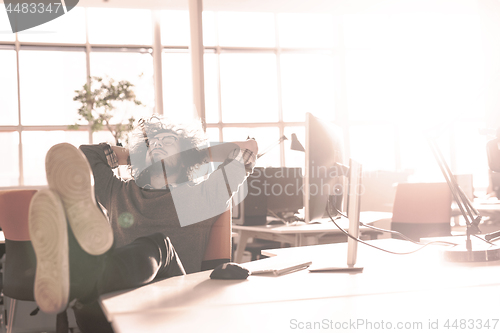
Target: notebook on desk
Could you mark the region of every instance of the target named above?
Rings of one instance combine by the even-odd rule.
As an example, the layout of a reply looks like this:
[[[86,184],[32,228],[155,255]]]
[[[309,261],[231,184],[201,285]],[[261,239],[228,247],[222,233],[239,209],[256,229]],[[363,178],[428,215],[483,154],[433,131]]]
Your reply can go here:
[[[268,258],[240,264],[240,266],[245,268],[249,270],[252,275],[263,274],[273,274],[274,276],[278,276],[283,275],[301,270],[309,267],[312,263],[312,261],[305,259],[295,259],[275,257]]]

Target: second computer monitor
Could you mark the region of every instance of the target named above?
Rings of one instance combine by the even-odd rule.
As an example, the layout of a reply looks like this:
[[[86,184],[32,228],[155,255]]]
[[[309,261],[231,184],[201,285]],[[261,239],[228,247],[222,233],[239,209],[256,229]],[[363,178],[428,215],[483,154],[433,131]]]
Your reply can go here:
[[[261,198],[265,198],[267,203],[267,209],[272,213],[280,215],[283,213],[294,213],[303,208],[302,177],[302,172],[301,168],[272,167],[268,168],[255,168],[253,173],[247,178],[248,188],[248,194],[245,200],[249,203],[252,209],[254,206],[261,205],[257,201]]]
[[[336,215],[334,211],[342,211],[342,200],[344,193],[344,176],[348,169],[344,164],[344,147],[343,134],[341,128],[330,122],[322,120],[307,112],[306,117],[305,167],[304,184],[304,196],[305,218],[306,223],[310,222],[323,217],[325,213],[327,202],[330,197],[331,208],[332,214]]]

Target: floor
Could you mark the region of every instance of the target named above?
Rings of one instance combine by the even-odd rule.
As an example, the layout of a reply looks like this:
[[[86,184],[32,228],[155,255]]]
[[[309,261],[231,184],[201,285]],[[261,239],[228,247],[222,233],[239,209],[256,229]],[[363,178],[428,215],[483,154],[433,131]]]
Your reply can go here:
[[[42,312],[38,312],[35,316],[30,315],[36,307],[35,302],[30,302],[16,301],[16,305],[15,314],[13,322],[14,323],[12,331],[13,333],[44,332],[50,333],[55,332],[55,326],[56,320],[54,315],[48,315]],[[8,315],[8,311],[12,300],[7,297],[3,297],[3,304],[0,304],[0,314],[1,320],[0,329],[0,333],[6,333],[8,327],[6,327],[5,319]],[[72,310],[68,310],[68,317],[70,326],[75,328],[70,328],[70,333],[81,333],[76,326],[76,324]]]

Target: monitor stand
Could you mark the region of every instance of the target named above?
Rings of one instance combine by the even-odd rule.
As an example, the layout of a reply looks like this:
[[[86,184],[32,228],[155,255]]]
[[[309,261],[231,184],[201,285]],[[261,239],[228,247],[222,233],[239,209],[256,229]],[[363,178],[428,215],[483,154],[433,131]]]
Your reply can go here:
[[[500,260],[500,247],[493,245],[480,241],[475,241],[477,242],[473,246],[465,244],[461,244],[449,249],[443,251],[445,260],[452,262],[479,262],[496,261]],[[467,241],[470,242],[470,239]]]
[[[360,205],[360,197],[362,189],[361,187],[362,175],[362,165],[351,159],[349,167],[348,197],[347,210],[347,214],[349,221],[349,227],[348,231],[350,235],[356,238],[359,238],[359,227]],[[362,272],[364,267],[356,266],[358,241],[348,236],[347,244],[348,248],[347,255],[347,266],[331,267],[313,267],[309,268],[309,272]]]

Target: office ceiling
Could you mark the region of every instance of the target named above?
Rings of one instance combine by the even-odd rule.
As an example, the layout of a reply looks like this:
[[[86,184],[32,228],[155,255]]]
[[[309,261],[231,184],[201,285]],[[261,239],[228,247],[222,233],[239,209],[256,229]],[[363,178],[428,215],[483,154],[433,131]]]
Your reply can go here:
[[[319,13],[344,14],[385,10],[389,9],[393,12],[427,10],[447,12],[451,10],[461,9],[469,0],[203,0],[203,8],[207,11],[234,11],[257,12],[280,12],[303,13]],[[119,8],[159,9],[188,10],[188,0],[80,0],[77,6],[90,7]],[[5,1],[0,0],[0,4]]]
[[[391,2],[394,0],[203,0],[203,6],[204,10],[211,11],[235,11],[258,12],[337,12],[339,11],[344,12],[350,8],[370,7],[382,2]],[[161,9],[188,9],[188,0],[90,0],[80,0],[79,6],[98,7],[142,8]]]

